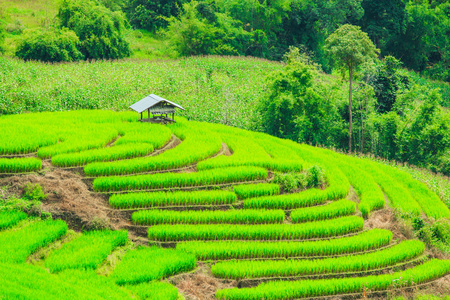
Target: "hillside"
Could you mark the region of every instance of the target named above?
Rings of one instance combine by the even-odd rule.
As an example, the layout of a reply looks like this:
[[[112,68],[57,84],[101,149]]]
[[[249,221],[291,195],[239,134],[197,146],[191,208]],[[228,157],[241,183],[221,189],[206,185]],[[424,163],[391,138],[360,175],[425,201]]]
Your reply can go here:
[[[437,295],[449,293],[448,277],[450,266],[445,249],[447,236],[443,235],[450,216],[450,210],[436,194],[404,171],[372,161],[232,127],[177,118],[177,124],[161,125],[136,122],[137,113],[103,110],[68,111],[0,116],[0,166],[2,193],[0,220],[0,274],[9,280],[0,282],[0,295],[9,298],[18,297],[48,299],[77,295],[78,299],[92,298],[125,299],[135,295],[143,299],[177,299],[179,292],[187,299],[288,299],[350,294],[367,297],[430,293]],[[24,196],[35,200],[16,200],[11,194],[21,194],[25,183],[40,183],[47,198],[37,188],[25,191]],[[32,217],[20,212],[9,211],[13,206],[25,208]],[[435,236],[430,240],[426,230],[435,230]],[[56,220],[39,220],[48,217],[49,211]],[[78,233],[83,227],[94,231]]]

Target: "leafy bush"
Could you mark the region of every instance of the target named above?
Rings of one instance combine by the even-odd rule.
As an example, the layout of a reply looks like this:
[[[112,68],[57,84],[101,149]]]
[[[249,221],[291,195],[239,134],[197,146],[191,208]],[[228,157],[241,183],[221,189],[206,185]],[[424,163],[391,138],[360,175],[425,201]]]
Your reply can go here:
[[[288,192],[298,189],[303,189],[307,188],[320,187],[325,183],[325,179],[324,172],[320,166],[314,165],[305,172],[301,173],[275,173],[273,182],[279,184]]]
[[[29,183],[25,186],[24,191],[23,198],[33,201],[41,201],[47,199],[47,197],[48,195],[43,192],[42,187],[38,184],[33,184]]]
[[[131,53],[128,42],[124,40],[124,33],[125,29],[128,24],[123,13],[119,11],[112,12],[111,10],[90,0],[63,0],[58,15],[61,27],[66,27],[74,31],[79,38],[80,42],[79,48],[86,59],[118,59],[130,56]]]
[[[83,56],[77,48],[79,44],[79,40],[74,32],[66,29],[60,30],[52,29],[34,28],[36,29],[25,30],[24,35],[18,46],[15,54],[16,56],[25,60],[38,60],[46,62],[69,62],[78,60],[83,58]]]

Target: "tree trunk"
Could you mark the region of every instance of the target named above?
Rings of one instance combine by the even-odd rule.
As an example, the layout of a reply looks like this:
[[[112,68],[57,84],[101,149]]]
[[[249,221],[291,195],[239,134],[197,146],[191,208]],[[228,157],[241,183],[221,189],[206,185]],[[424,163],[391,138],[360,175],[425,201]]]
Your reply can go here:
[[[349,69],[349,153],[353,152],[352,151],[352,83],[353,71],[351,66]]]

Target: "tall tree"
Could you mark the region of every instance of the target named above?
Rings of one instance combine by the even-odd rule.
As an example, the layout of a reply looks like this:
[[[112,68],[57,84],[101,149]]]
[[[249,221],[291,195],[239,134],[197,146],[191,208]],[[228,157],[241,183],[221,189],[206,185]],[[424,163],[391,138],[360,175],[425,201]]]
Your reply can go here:
[[[349,73],[349,152],[352,152],[352,84],[354,71],[362,64],[367,61],[376,58],[379,51],[369,38],[367,34],[361,31],[360,27],[352,25],[346,24],[339,28],[326,39],[325,44],[325,50],[337,67],[345,68]]]

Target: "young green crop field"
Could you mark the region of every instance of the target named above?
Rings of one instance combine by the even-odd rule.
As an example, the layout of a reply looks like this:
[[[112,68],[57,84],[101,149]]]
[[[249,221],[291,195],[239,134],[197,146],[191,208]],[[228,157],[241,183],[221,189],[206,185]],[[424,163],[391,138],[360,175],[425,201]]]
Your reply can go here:
[[[178,284],[200,273],[224,285],[216,285],[214,297],[222,299],[293,299],[352,294],[363,296],[372,292],[386,292],[429,284],[450,274],[450,260],[432,258],[429,247],[417,239],[407,239],[385,228],[374,228],[372,220],[380,213],[393,210],[412,220],[420,219],[430,223],[450,219],[450,209],[435,192],[403,170],[363,158],[358,158],[224,125],[191,121],[177,116],[177,123],[165,125],[138,122],[138,115],[130,112],[115,112],[108,110],[81,110],[77,111],[21,114],[0,116],[0,172],[2,177],[21,176],[44,173],[60,169],[80,174],[93,196],[103,198],[111,213],[116,213],[124,218],[120,230],[90,231],[74,234],[63,220],[41,220],[16,211],[0,211],[0,279],[0,299],[183,299],[183,290]],[[324,183],[291,190],[275,179],[281,174],[293,174],[307,177],[313,165],[324,173]],[[40,263],[31,263],[29,256],[38,257]],[[175,138],[181,142],[173,147],[169,146]]]

